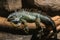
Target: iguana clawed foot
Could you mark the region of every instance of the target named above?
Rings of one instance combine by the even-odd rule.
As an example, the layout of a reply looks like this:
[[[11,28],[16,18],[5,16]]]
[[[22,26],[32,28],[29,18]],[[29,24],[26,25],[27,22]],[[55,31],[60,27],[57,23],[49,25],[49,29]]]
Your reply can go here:
[[[41,28],[40,24],[40,20],[39,16],[36,16],[36,18],[35,23],[37,28]]]
[[[29,32],[29,28],[27,27],[26,26],[23,30],[27,33]]]
[[[27,21],[23,19],[21,19],[24,25],[24,29],[23,29],[27,34],[29,32],[29,28],[27,26]]]

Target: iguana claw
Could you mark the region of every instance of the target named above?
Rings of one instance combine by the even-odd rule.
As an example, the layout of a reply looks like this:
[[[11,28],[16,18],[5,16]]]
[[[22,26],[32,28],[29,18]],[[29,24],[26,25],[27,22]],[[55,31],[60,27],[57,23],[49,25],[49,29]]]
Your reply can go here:
[[[23,30],[27,33],[29,32],[29,28],[27,27],[26,26]]]

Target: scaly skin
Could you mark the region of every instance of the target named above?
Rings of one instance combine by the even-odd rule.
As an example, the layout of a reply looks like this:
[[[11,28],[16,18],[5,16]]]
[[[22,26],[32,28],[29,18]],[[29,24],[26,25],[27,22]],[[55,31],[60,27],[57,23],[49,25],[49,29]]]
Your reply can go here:
[[[17,12],[16,12],[9,15],[8,18],[10,21],[16,24],[18,25],[16,26],[20,26],[18,24],[23,22],[25,26],[24,30],[28,31],[28,29],[26,23],[28,22],[32,22],[30,23],[35,22],[38,29],[40,22],[42,22],[46,24],[47,25],[51,26],[52,29],[54,33],[56,33],[56,29],[55,24],[52,19],[48,16],[47,15],[43,15],[40,13],[36,12],[32,12],[24,11],[25,10]]]

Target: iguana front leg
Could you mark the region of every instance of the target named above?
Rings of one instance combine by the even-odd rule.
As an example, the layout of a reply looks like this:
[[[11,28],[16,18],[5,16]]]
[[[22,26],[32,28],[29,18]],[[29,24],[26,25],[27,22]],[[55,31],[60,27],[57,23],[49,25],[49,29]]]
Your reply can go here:
[[[36,18],[35,23],[36,25],[38,33],[37,36],[40,40],[41,38],[41,36],[44,35],[43,30],[43,29],[40,25],[40,19],[37,15]]]
[[[21,24],[21,23],[16,24],[12,22],[10,22],[14,28],[18,28]]]
[[[24,29],[23,29],[27,34],[29,32],[29,28],[27,26],[27,21],[23,19],[21,19],[21,20],[24,25]]]
[[[37,28],[40,28],[40,19],[37,15],[36,18],[35,23]]]

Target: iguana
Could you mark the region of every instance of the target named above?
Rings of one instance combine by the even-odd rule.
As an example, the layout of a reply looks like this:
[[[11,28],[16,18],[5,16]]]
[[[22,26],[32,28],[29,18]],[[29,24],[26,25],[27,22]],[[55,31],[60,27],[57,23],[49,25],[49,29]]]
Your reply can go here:
[[[31,12],[23,10],[19,10],[21,11],[15,12],[13,13],[8,16],[8,19],[12,22],[18,25],[17,26],[21,25],[20,24],[20,23],[24,23],[25,27],[24,28],[25,31],[28,31],[29,30],[26,24],[28,22],[33,23],[31,22],[35,22],[37,28],[39,28],[39,26],[40,22],[41,22],[47,25],[51,26],[52,29],[55,34],[57,30],[56,31],[56,27],[54,22],[49,16],[41,14],[41,12]]]

